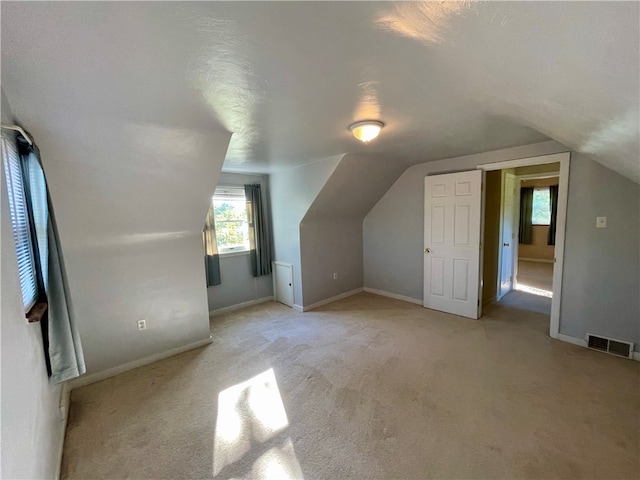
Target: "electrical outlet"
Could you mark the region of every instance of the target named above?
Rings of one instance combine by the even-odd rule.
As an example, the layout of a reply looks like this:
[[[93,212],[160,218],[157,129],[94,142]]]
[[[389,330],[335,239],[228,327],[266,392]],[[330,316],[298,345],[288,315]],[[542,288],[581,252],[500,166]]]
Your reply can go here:
[[[137,326],[139,331],[146,330],[147,326],[146,325],[146,319],[141,319],[137,321]]]
[[[338,273],[333,273],[333,279],[336,280],[338,279]]]

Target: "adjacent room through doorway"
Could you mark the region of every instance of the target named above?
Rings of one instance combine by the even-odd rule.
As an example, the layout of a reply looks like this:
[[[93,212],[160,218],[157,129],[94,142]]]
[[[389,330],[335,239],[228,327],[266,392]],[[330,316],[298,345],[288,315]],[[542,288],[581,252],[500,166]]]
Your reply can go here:
[[[555,225],[557,214],[558,177],[554,171],[533,179],[530,175],[519,176],[519,192],[516,192],[520,199],[518,215],[518,238],[515,290],[501,300],[518,307],[543,313],[550,314],[553,285],[553,271],[555,255]]]
[[[483,272],[484,288],[483,303],[494,301],[517,308],[550,315],[553,295],[553,275],[555,255],[555,239],[559,177],[559,163],[505,169],[487,172],[486,183],[485,234],[484,267]]]

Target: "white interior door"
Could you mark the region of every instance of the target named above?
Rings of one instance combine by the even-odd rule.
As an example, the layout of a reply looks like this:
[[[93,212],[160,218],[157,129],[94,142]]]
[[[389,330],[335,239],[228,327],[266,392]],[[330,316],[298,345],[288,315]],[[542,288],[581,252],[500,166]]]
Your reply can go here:
[[[472,318],[478,318],[479,312],[481,207],[482,197],[481,191],[482,172],[477,170],[467,172],[430,176],[425,177],[424,270],[424,307]]]
[[[499,280],[497,300],[498,300],[513,289],[514,268],[515,234],[515,198],[516,182],[514,174],[502,171],[502,187],[501,210],[501,228],[499,252]]]
[[[280,262],[273,262],[272,267],[274,287],[274,297],[276,301],[292,307],[293,303],[293,290],[292,265]]]

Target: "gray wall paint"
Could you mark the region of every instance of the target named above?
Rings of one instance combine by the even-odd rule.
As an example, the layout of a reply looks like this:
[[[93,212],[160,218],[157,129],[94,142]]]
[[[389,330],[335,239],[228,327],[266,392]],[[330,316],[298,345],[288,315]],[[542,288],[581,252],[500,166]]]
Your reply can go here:
[[[307,306],[325,299],[359,288],[363,288],[362,235],[362,221],[357,219],[337,219],[314,222],[306,221],[300,226],[301,236],[302,276],[304,295],[304,305]],[[333,273],[338,273],[338,279],[333,280]]]
[[[208,292],[209,310],[212,311],[250,301],[273,296],[273,283],[271,275],[254,278],[252,274],[251,265],[251,257],[247,254],[235,254],[231,256],[221,256],[220,260],[220,264],[222,283],[216,286],[207,288]]]
[[[310,164],[273,174],[269,177],[274,246],[274,260],[293,264],[294,304],[303,306],[300,247],[300,222],[324,185],[342,159],[343,155],[338,155]]]
[[[423,271],[424,177],[429,174],[475,169],[477,165],[482,164],[561,152],[568,149],[555,141],[549,141],[536,144],[426,163],[414,166],[406,170],[369,213],[364,220],[364,286],[406,296],[421,301],[423,297]]]
[[[363,275],[362,224],[364,217],[407,167],[404,161],[386,156],[368,154],[347,154],[341,161],[312,204],[301,223],[300,232],[302,272],[304,305],[307,306],[322,300],[363,287]],[[333,273],[338,273],[338,280],[333,280]]]
[[[55,477],[64,434],[64,426],[59,409],[61,386],[50,384],[46,370],[40,323],[28,324],[23,310],[14,242],[12,232],[5,179],[4,162],[1,168],[1,256],[1,376],[2,380],[1,399],[1,429],[2,435],[0,465],[2,478],[35,478],[42,479]],[[8,102],[2,91],[2,123],[14,123]]]
[[[203,221],[221,169],[230,133],[213,130],[193,130],[157,124],[124,122],[108,119],[85,122],[80,118],[75,122],[46,129],[31,128],[40,147],[59,226],[62,249],[65,256],[71,294],[78,320],[88,373],[94,373],[208,338],[210,331],[203,258],[202,233]],[[137,332],[136,320],[147,318],[147,330]]]
[[[562,294],[560,332],[576,338],[584,338],[587,332],[595,333],[634,342],[636,351],[640,351],[640,307],[639,303],[640,275],[640,186],[581,154],[573,153],[570,177],[566,234],[563,289]],[[607,216],[607,229],[596,229],[596,216]]]
[[[229,256],[221,255],[220,264],[222,284],[212,287],[208,287],[208,302],[210,311],[219,309],[266,297],[273,296],[273,284],[271,275],[254,278],[252,274],[249,254],[233,254]],[[222,172],[218,182],[218,186],[242,186],[246,184],[260,183],[263,201],[270,217],[268,177],[264,175],[252,175]]]
[[[639,311],[638,300],[639,284],[640,242],[638,221],[639,185],[600,165],[584,155],[572,153],[566,232],[563,291],[560,317],[560,332],[581,339],[587,330],[628,341],[639,342]],[[423,183],[425,175],[475,168],[480,164],[568,151],[565,147],[555,141],[422,164],[409,168],[370,212],[364,223],[364,276],[365,286],[419,299],[423,298]],[[608,229],[595,230],[595,216],[608,216]]]

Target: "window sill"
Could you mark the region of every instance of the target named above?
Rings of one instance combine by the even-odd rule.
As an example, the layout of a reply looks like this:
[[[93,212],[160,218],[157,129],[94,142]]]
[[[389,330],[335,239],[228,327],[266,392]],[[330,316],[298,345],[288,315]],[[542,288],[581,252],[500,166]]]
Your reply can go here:
[[[250,254],[250,250],[245,250],[241,251],[232,251],[224,253],[219,253],[220,258],[227,258],[239,256],[248,255]]]
[[[28,323],[34,323],[39,322],[47,310],[48,306],[47,302],[39,302],[34,305],[26,314],[26,318]]]

